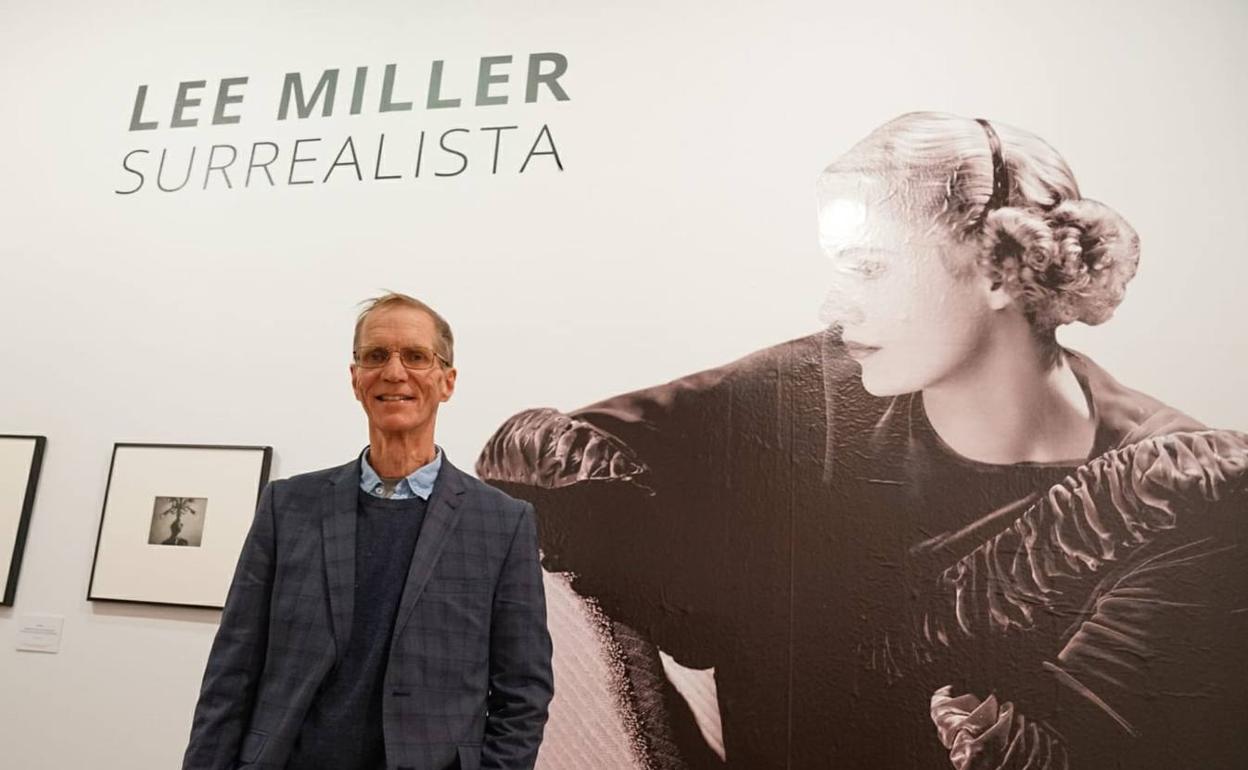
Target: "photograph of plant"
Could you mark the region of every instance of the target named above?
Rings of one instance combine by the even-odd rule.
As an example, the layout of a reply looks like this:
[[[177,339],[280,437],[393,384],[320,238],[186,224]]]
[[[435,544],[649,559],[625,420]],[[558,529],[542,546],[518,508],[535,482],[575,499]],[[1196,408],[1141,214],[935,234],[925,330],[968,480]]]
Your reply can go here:
[[[201,543],[207,502],[207,498],[199,497],[180,497],[156,496],[154,503],[148,541],[150,545],[199,547]]]

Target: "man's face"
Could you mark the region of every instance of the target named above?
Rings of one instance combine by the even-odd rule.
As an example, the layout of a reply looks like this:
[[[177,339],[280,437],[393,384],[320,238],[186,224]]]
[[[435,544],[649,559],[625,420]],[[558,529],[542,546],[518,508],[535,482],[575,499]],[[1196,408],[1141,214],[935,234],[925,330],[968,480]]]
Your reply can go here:
[[[439,360],[428,370],[410,370],[404,367],[398,355],[392,355],[386,364],[379,368],[364,368],[353,363],[350,367],[353,390],[368,416],[370,430],[393,434],[416,433],[433,429],[439,404],[448,400],[453,394],[457,372],[453,367],[444,367]],[[392,306],[370,313],[362,326],[357,344],[357,350],[377,346],[398,350],[403,348],[422,347],[437,352],[435,325],[431,317],[423,311],[403,306]]]

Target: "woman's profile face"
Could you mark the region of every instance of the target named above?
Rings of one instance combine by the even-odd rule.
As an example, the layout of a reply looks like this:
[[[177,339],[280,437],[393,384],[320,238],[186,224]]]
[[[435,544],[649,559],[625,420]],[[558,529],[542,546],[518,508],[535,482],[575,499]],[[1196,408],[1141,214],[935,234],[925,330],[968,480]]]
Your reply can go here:
[[[952,382],[971,373],[978,354],[985,350],[992,311],[988,304],[987,280],[968,270],[965,276],[954,275],[946,264],[973,264],[973,257],[926,214],[910,211],[894,199],[886,199],[878,185],[850,180],[823,180],[819,196],[819,235],[822,248],[833,263],[833,281],[824,312],[825,322],[842,327],[847,349],[861,366],[863,386],[876,397],[914,392]]]

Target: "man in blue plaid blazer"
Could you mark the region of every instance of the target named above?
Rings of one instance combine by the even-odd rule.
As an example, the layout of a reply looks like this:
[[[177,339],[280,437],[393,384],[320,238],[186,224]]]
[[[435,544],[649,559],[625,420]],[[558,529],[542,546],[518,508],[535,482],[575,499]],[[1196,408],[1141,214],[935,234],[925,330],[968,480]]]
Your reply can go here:
[[[392,293],[369,301],[356,324],[351,371],[353,389],[369,419],[370,446],[346,465],[271,483],[264,491],[241,555],[207,665],[183,770],[425,770],[534,767],[553,689],[551,657],[533,508],[461,472],[447,461],[433,439],[437,409],[454,391],[453,342],[449,326],[435,311],[412,297]]]

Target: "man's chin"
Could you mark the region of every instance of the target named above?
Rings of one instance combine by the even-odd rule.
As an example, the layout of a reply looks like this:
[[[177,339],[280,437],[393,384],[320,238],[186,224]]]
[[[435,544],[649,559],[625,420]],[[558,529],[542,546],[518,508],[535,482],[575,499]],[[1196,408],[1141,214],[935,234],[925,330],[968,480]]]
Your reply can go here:
[[[393,435],[418,432],[426,422],[417,415],[370,415],[370,431]]]

